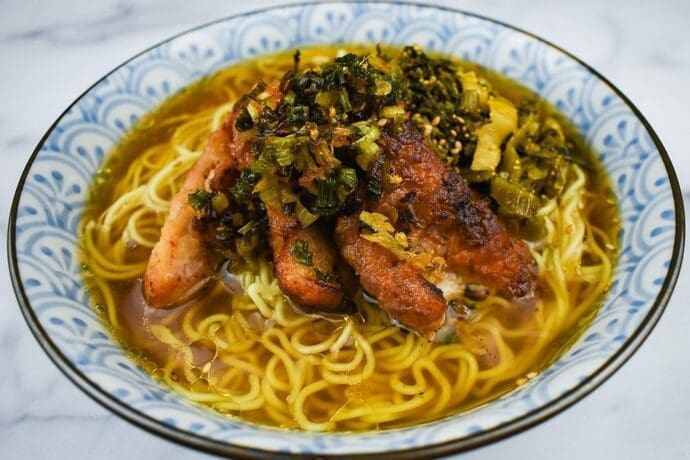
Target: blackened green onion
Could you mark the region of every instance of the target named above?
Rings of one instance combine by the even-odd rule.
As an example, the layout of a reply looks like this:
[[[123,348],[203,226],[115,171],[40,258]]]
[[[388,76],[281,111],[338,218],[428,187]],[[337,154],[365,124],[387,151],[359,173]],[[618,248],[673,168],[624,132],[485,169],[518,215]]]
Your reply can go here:
[[[352,110],[352,105],[351,105],[348,93],[346,90],[342,90],[338,92],[338,93],[340,104],[343,110],[343,111],[348,112]]]
[[[194,210],[199,212],[207,208],[211,205],[211,201],[214,195],[214,193],[206,191],[202,188],[198,188],[197,190],[192,193],[188,194],[188,203]]]
[[[236,199],[241,199],[245,198],[252,193],[255,186],[260,177],[260,176],[249,169],[245,169],[240,172],[240,176],[239,176],[230,190],[234,195]]]
[[[337,275],[331,272],[323,272],[317,268],[315,266],[314,270],[318,280],[320,281],[327,282],[331,282],[335,280],[337,280]]]
[[[318,192],[315,204],[316,211],[327,213],[335,208],[340,204],[336,193],[338,184],[338,183],[335,177],[330,177],[323,180],[316,181],[318,188]]]
[[[374,180],[370,180],[367,184],[367,191],[377,198],[381,196],[382,194],[383,189],[382,188],[382,184],[378,181]]]
[[[246,107],[240,111],[240,112],[236,120],[235,125],[236,129],[241,132],[247,131],[252,128],[254,123]]]
[[[313,255],[309,249],[308,242],[304,240],[296,240],[290,249],[290,253],[293,258],[302,265],[311,266],[313,265]]]
[[[271,136],[264,139],[263,152],[271,156],[279,166],[287,166],[293,163],[294,159],[293,153],[293,149],[297,143],[298,139],[294,134],[282,137],[278,136]]]
[[[244,236],[246,236],[251,233],[258,228],[259,224],[256,220],[251,220],[238,229],[238,233]]]
[[[295,214],[296,207],[296,203],[294,202],[288,202],[283,204],[283,211],[284,215],[290,216]]]
[[[298,106],[288,106],[287,111],[287,117],[289,125],[297,126],[302,125],[309,121],[309,106],[300,105]]]
[[[348,190],[354,190],[357,184],[357,175],[355,169],[347,167],[344,167],[340,169],[338,176],[340,182],[346,186]]]

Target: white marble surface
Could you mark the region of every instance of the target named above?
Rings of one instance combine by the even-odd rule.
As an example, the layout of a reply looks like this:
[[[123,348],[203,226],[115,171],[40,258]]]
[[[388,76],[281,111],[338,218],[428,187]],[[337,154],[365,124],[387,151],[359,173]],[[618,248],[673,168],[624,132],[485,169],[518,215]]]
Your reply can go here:
[[[10,201],[20,172],[39,138],[64,108],[88,86],[129,56],[175,33],[213,19],[279,2],[265,0],[223,2],[171,0],[66,1],[0,0],[0,171],[4,172],[0,185],[1,246],[5,244]],[[656,129],[674,161],[686,196],[690,197],[690,162],[686,157],[689,114],[686,82],[690,76],[690,4],[689,0],[641,1],[478,0],[440,3],[455,6],[509,22],[551,40],[579,56],[606,75],[634,101]],[[690,368],[686,354],[690,346],[690,319],[685,301],[690,297],[690,267],[684,268],[675,294],[655,331],[634,357],[602,387],[564,413],[524,433],[468,454],[466,458],[690,458]],[[0,269],[0,381],[0,459],[122,458],[145,459],[209,458],[148,434],[107,412],[66,380],[45,356],[23,322],[12,292],[5,262]]]

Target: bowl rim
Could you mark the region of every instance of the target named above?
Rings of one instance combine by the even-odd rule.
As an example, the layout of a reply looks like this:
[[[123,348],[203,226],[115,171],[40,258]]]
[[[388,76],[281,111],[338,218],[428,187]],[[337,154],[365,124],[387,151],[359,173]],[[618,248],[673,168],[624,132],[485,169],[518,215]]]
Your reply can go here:
[[[685,224],[683,196],[674,168],[667,152],[658,136],[644,116],[625,94],[594,68],[561,47],[528,31],[499,20],[457,8],[402,0],[386,0],[381,3],[392,5],[424,7],[472,17],[501,26],[540,42],[575,61],[598,79],[623,101],[647,131],[659,153],[668,177],[674,204],[675,220],[673,249],[667,274],[652,306],[637,328],[614,355],[578,385],[545,405],[488,430],[469,435],[460,439],[384,453],[350,454],[320,454],[319,457],[348,458],[412,459],[423,453],[433,457],[466,451],[505,439],[533,427],[565,410],[588,395],[616,372],[637,350],[653,330],[666,308],[680,273],[685,239]],[[138,427],[167,440],[211,454],[244,458],[271,458],[276,455],[286,455],[273,451],[236,445],[195,434],[166,424],[149,416],[119,400],[98,386],[63,354],[40,323],[32,307],[21,280],[16,248],[16,225],[18,206],[26,180],[37,156],[48,137],[67,113],[88,93],[111,75],[134,60],[156,48],[177,38],[201,29],[236,18],[256,15],[283,8],[296,8],[321,4],[353,3],[358,4],[375,3],[371,0],[313,0],[287,4],[281,4],[243,12],[206,22],[172,35],[141,51],[110,70],[78,96],[55,120],[36,145],[23,170],[15,190],[10,210],[7,240],[7,254],[11,281],[19,307],[30,330],[41,347],[58,369],[75,385],[92,399],[108,410]],[[290,454],[289,457],[306,458],[313,455]]]

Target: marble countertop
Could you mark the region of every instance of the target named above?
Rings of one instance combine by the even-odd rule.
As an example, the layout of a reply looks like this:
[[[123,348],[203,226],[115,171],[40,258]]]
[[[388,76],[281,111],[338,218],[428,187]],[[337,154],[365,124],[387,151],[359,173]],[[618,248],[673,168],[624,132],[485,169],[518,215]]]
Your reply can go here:
[[[0,183],[1,246],[5,244],[10,203],[19,175],[36,143],[53,121],[83,90],[123,60],[166,37],[201,23],[246,10],[289,1],[254,0],[250,2],[162,0],[45,1],[5,0],[0,3],[0,169],[5,174]],[[687,158],[686,124],[690,118],[686,85],[690,75],[690,4],[687,0],[643,1],[472,0],[455,2],[449,0],[436,2],[469,10],[519,26],[555,42],[597,68],[633,100],[655,128],[674,161],[686,197],[690,199],[690,162]],[[687,424],[690,419],[690,370],[685,353],[690,347],[690,319],[683,299],[690,298],[690,267],[686,264],[667,310],[652,335],[628,363],[594,393],[560,415],[524,433],[467,454],[466,458],[690,458],[690,441]],[[0,364],[0,459],[121,458],[173,459],[209,458],[153,436],[112,415],[73,386],[46,357],[26,327],[14,299],[6,263],[0,267]]]

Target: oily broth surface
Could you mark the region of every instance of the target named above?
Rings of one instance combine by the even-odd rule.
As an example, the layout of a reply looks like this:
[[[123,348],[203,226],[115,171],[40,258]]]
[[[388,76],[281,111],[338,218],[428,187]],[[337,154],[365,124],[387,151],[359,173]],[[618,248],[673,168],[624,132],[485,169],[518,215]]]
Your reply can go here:
[[[311,404],[304,404],[301,410],[314,426],[297,423],[292,414],[278,408],[273,412],[262,407],[223,409],[216,404],[206,403],[221,411],[239,415],[249,421],[292,428],[350,430],[387,428],[423,422],[473,407],[500,396],[526,381],[558,357],[589,323],[601,301],[600,295],[581,306],[579,298],[572,299],[573,308],[563,309],[557,289],[550,289],[548,280],[541,280],[541,302],[534,308],[516,307],[498,299],[476,304],[476,312],[460,329],[464,350],[475,358],[477,368],[473,371],[461,361],[436,360],[434,366],[455,393],[468,393],[455,402],[451,396],[442,408],[426,400],[403,415],[379,418],[368,416],[340,421],[332,426],[322,424],[339,407],[365,405],[367,400],[380,401],[394,407],[418,396],[400,393],[387,383],[395,373],[401,388],[411,388],[418,384],[412,371],[404,367],[396,368],[395,356],[386,356],[386,349],[404,350],[410,342],[420,357],[427,357],[434,349],[451,346],[430,344],[419,338],[398,330],[370,345],[378,362],[372,376],[361,382],[327,386]],[[283,326],[246,307],[252,301],[244,294],[232,296],[219,280],[214,280],[202,296],[183,306],[169,310],[147,308],[142,296],[140,275],[118,280],[100,280],[97,272],[88,268],[93,262],[88,250],[82,254],[86,268],[84,275],[95,308],[102,314],[114,337],[136,361],[156,378],[195,393],[206,393],[214,381],[220,386],[233,365],[233,358],[206,337],[199,337],[197,326],[212,316],[244,311],[245,335],[255,341],[248,361],[258,372],[273,365],[273,378],[290,381],[287,369],[273,363],[276,354],[260,346],[267,330]],[[205,78],[170,98],[140,121],[107,158],[94,183],[84,222],[98,219],[125,191],[121,183],[131,165],[143,152],[169,141],[179,127],[190,120],[187,114],[199,114],[236,100],[261,80],[272,80],[293,66],[292,51],[247,61]],[[588,227],[596,229],[587,238],[599,240],[598,247],[617,242],[617,212],[607,179],[598,165],[587,172],[586,209]],[[351,318],[354,329],[362,332],[363,340],[391,327],[379,309],[358,297],[361,314]],[[308,332],[300,336],[301,343],[316,346],[344,329],[342,321],[315,318],[305,325]],[[498,75],[469,64],[463,64],[464,68],[476,70],[491,83],[495,91],[514,101],[533,96],[528,90]],[[302,63],[316,63],[334,57],[340,48],[334,46],[302,49]],[[151,248],[130,245],[121,251],[124,262],[145,264]],[[581,156],[593,162],[593,157],[572,127],[554,111],[549,109],[563,125],[569,138],[574,140]],[[164,342],[151,330],[163,325],[189,348],[187,353]],[[443,399],[443,385],[435,385],[436,373],[430,368],[422,371],[428,382],[425,390],[432,400]],[[501,369],[500,356],[507,356],[488,331],[495,331],[495,324],[499,324],[503,342],[517,364]],[[578,279],[567,283],[573,296],[585,298],[593,294]],[[321,361],[333,353],[325,351],[315,353],[305,378],[318,371]],[[179,178],[160,194],[169,199],[179,185]],[[238,390],[251,392],[249,382],[236,378]],[[260,265],[253,268],[266,279],[271,269]],[[473,384],[469,390],[455,384],[462,378]],[[361,52],[372,48],[360,46],[347,46],[348,51]],[[187,367],[171,369],[171,363],[187,360]],[[159,227],[164,223],[165,213],[153,217]],[[291,392],[277,389],[275,393],[290,400]],[[597,263],[596,257],[585,254],[583,261]],[[360,344],[355,343],[352,351],[345,350],[342,356],[349,357]],[[487,377],[471,379],[472,372],[484,373]],[[204,141],[200,140],[190,147],[201,149]],[[615,248],[608,248],[610,258],[615,260]],[[362,365],[352,369],[351,375],[362,371]],[[294,337],[289,326],[287,338]],[[113,314],[120,324],[112,324]]]

